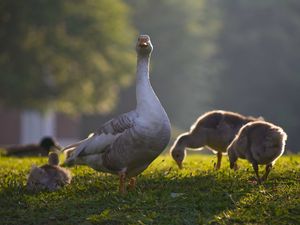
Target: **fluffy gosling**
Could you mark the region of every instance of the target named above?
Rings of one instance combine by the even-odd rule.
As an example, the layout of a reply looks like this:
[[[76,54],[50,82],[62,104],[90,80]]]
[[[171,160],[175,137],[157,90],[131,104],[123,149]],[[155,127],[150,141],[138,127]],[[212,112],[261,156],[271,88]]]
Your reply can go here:
[[[227,149],[230,163],[230,169],[237,169],[236,162],[238,158],[247,159],[252,165],[256,175],[258,184],[267,179],[272,167],[278,158],[282,155],[284,151],[287,138],[287,134],[283,130],[283,129],[270,123],[261,121],[254,122],[250,122],[243,126]],[[266,165],[266,170],[264,175],[260,178],[258,171],[258,165]]]
[[[219,110],[215,111],[210,111],[199,117],[197,121],[192,125],[189,132],[181,134],[176,140],[170,150],[171,155],[176,162],[180,169],[182,166],[182,162],[184,161],[186,154],[186,148],[191,148],[201,150],[201,148],[205,146],[217,154],[217,163],[215,166],[216,170],[220,169],[221,165],[222,154],[225,153],[228,146],[243,125],[251,121],[259,120],[263,120],[262,116],[258,118],[251,117],[247,117],[237,113],[226,111]]]
[[[68,184],[70,184],[71,180],[71,176],[70,172],[66,169],[59,166],[59,159],[57,153],[50,153],[49,156],[48,160],[48,164],[46,164],[40,167],[33,165],[29,174],[27,182],[27,189],[31,191],[49,190],[52,191],[56,190]]]

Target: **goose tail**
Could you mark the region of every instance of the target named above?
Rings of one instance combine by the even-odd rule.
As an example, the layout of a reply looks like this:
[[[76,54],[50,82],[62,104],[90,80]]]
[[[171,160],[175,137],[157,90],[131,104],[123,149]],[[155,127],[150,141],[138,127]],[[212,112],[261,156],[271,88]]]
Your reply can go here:
[[[63,164],[63,166],[73,166],[75,163],[76,159],[80,152],[81,152],[89,139],[95,135],[93,133],[89,135],[88,138],[84,139],[80,141],[67,146],[61,150],[61,151],[65,153],[66,157],[65,161]],[[84,142],[85,144],[83,144]]]

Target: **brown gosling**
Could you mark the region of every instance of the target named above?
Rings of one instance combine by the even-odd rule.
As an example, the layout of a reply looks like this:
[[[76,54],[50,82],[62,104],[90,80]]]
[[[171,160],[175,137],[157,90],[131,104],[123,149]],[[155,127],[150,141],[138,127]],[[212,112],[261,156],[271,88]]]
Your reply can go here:
[[[68,184],[70,184],[71,180],[71,176],[70,172],[66,169],[59,166],[59,159],[57,153],[50,153],[49,156],[48,160],[48,164],[46,164],[40,167],[33,165],[29,174],[27,182],[27,189],[31,191],[49,190],[52,191],[56,190]]]
[[[204,147],[208,148],[212,151],[217,154],[217,162],[215,166],[216,171],[221,167],[222,154],[225,153],[228,146],[243,125],[251,121],[259,120],[263,120],[262,116],[258,118],[251,117],[247,117],[237,113],[228,111],[216,110],[214,111],[210,111],[199,117],[195,123],[191,126],[190,131],[182,134],[177,138],[170,150],[171,155],[176,162],[180,169],[182,167],[182,163],[186,156],[186,148],[191,148],[195,149],[200,150]]]
[[[247,159],[252,165],[256,175],[258,184],[267,179],[268,176],[272,167],[278,158],[283,154],[285,147],[287,136],[283,129],[270,123],[261,121],[255,122],[250,122],[243,126],[238,133],[235,138],[232,142],[228,147],[228,153],[230,164],[230,169],[237,169],[236,162],[238,158]],[[266,165],[265,174],[260,178],[258,171],[258,165]]]

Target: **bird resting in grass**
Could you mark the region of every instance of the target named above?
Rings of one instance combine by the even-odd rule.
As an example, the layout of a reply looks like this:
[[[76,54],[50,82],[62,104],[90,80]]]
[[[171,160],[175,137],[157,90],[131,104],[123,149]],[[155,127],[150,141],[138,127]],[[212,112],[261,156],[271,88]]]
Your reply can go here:
[[[7,156],[21,157],[38,156],[48,156],[49,152],[52,151],[57,151],[61,150],[61,148],[53,138],[49,136],[47,136],[42,138],[39,144],[32,144],[14,145],[8,146],[4,148]]]
[[[126,193],[125,183],[126,179],[130,178],[130,186],[135,187],[135,177],[145,170],[156,157],[162,152],[169,142],[171,130],[169,119],[159,100],[154,92],[149,79],[149,65],[151,53],[153,49],[149,35],[140,35],[137,41],[136,49],[137,55],[136,90],[136,108],[115,118],[110,120],[93,133],[87,138],[79,142],[66,147],[63,151],[68,151],[65,165],[86,165],[98,171],[119,175],[119,189],[120,193]]]
[[[66,169],[59,166],[59,158],[57,154],[58,153],[50,153],[49,156],[48,160],[48,164],[46,164],[40,167],[33,165],[29,174],[26,186],[27,186],[27,190],[33,191],[48,190],[53,191],[58,189],[68,184],[70,184],[71,180],[71,176],[70,172]]]

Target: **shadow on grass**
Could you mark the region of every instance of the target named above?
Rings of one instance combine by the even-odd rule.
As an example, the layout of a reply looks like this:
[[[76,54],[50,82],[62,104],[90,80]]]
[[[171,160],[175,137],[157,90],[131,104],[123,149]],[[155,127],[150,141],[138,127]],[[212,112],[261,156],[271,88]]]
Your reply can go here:
[[[264,185],[258,186],[248,182],[250,177],[254,175],[250,165],[244,164],[236,174],[228,168],[228,163],[224,165],[220,171],[213,171],[213,161],[211,157],[202,156],[193,158],[186,163],[187,169],[177,170],[167,158],[160,158],[138,178],[137,189],[124,196],[119,195],[117,191],[118,185],[118,180],[116,176],[99,173],[84,167],[72,168],[73,177],[72,184],[56,192],[42,192],[33,194],[25,190],[26,177],[32,163],[42,164],[42,159],[35,159],[24,161],[12,159],[5,159],[2,163],[0,169],[0,224],[81,224],[85,225],[96,224],[231,224],[241,223],[272,224],[279,220],[287,225],[299,220],[300,200],[299,168],[300,170],[299,158],[286,159],[277,164]]]
[[[235,178],[227,171],[204,171],[197,175],[189,174],[182,174],[168,170],[158,170],[139,177],[136,191],[135,190],[122,197],[117,191],[118,181],[116,177],[99,173],[90,173],[80,174],[74,177],[72,184],[56,192],[42,192],[34,194],[27,192],[22,185],[14,184],[8,186],[2,189],[0,193],[0,217],[8,224],[129,224],[197,224],[210,223],[216,215],[218,215],[225,210],[236,208],[236,202],[244,195],[257,187],[246,183],[242,181],[237,182]]]

